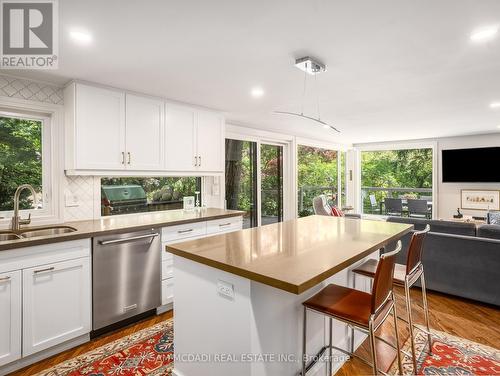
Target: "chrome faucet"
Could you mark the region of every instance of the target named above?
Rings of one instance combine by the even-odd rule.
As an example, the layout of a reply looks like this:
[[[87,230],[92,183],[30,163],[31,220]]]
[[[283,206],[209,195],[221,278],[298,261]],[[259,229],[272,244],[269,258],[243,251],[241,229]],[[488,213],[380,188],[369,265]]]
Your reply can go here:
[[[11,227],[14,232],[20,229],[20,225],[26,225],[31,223],[31,212],[28,217],[29,218],[24,219],[20,218],[19,211],[19,206],[20,196],[21,192],[25,189],[29,189],[33,196],[34,200],[34,204],[36,200],[36,193],[34,189],[31,185],[27,184],[23,184],[18,187],[15,192],[14,197],[14,214],[12,218]]]

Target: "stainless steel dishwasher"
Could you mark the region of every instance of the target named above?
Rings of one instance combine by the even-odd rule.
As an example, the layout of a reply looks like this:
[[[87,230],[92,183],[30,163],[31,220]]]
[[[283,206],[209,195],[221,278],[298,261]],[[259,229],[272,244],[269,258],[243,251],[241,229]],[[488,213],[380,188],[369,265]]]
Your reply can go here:
[[[103,236],[93,238],[93,255],[92,262],[93,268],[92,272],[93,278],[93,330],[95,331],[129,318],[161,306],[161,243],[159,229],[153,229],[127,233]]]

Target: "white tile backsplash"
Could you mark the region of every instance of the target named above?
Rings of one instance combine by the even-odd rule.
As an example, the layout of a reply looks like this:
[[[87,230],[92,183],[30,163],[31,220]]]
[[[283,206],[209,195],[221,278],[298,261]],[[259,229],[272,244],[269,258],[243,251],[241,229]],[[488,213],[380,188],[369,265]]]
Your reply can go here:
[[[48,103],[57,104],[63,104],[63,92],[61,87],[44,83],[35,82],[30,80],[13,77],[5,75],[0,75],[0,95],[3,96],[11,97]]]
[[[93,219],[94,217],[94,207],[96,200],[100,200],[100,195],[95,192],[94,186],[96,177],[89,176],[70,176],[65,178],[66,182],[63,194],[63,203],[64,221],[71,221]],[[75,196],[76,206],[67,206],[66,196],[68,195]]]

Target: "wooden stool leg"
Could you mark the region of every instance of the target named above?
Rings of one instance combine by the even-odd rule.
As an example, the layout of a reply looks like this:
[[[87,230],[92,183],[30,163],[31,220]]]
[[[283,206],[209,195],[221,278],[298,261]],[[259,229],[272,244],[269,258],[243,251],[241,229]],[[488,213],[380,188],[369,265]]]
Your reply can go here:
[[[417,372],[416,358],[415,343],[414,338],[413,323],[412,318],[411,305],[410,288],[407,281],[405,279],[405,294],[406,306],[408,317],[408,324],[411,344],[412,356],[414,370],[414,374],[418,373]]]
[[[426,324],[429,348],[429,354],[432,354],[432,341],[430,332],[429,319],[429,313],[427,300],[426,291],[424,272],[422,272],[421,277],[422,297],[423,298],[424,312]]]

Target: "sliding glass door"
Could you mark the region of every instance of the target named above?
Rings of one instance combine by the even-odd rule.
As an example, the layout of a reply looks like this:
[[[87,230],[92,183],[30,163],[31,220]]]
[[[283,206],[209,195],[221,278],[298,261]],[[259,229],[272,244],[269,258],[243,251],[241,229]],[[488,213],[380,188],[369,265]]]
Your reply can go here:
[[[243,223],[243,228],[255,227],[258,225],[257,208],[257,142],[226,139],[225,144],[225,187],[226,205],[227,209],[240,210],[245,212]]]
[[[283,221],[283,145],[261,144],[260,149],[260,163],[261,185],[261,224],[264,225]]]
[[[225,188],[226,208],[245,211],[243,224],[244,228],[254,227],[284,221],[284,151],[286,146],[282,144],[274,144],[265,142],[230,139],[226,139],[225,146]]]

